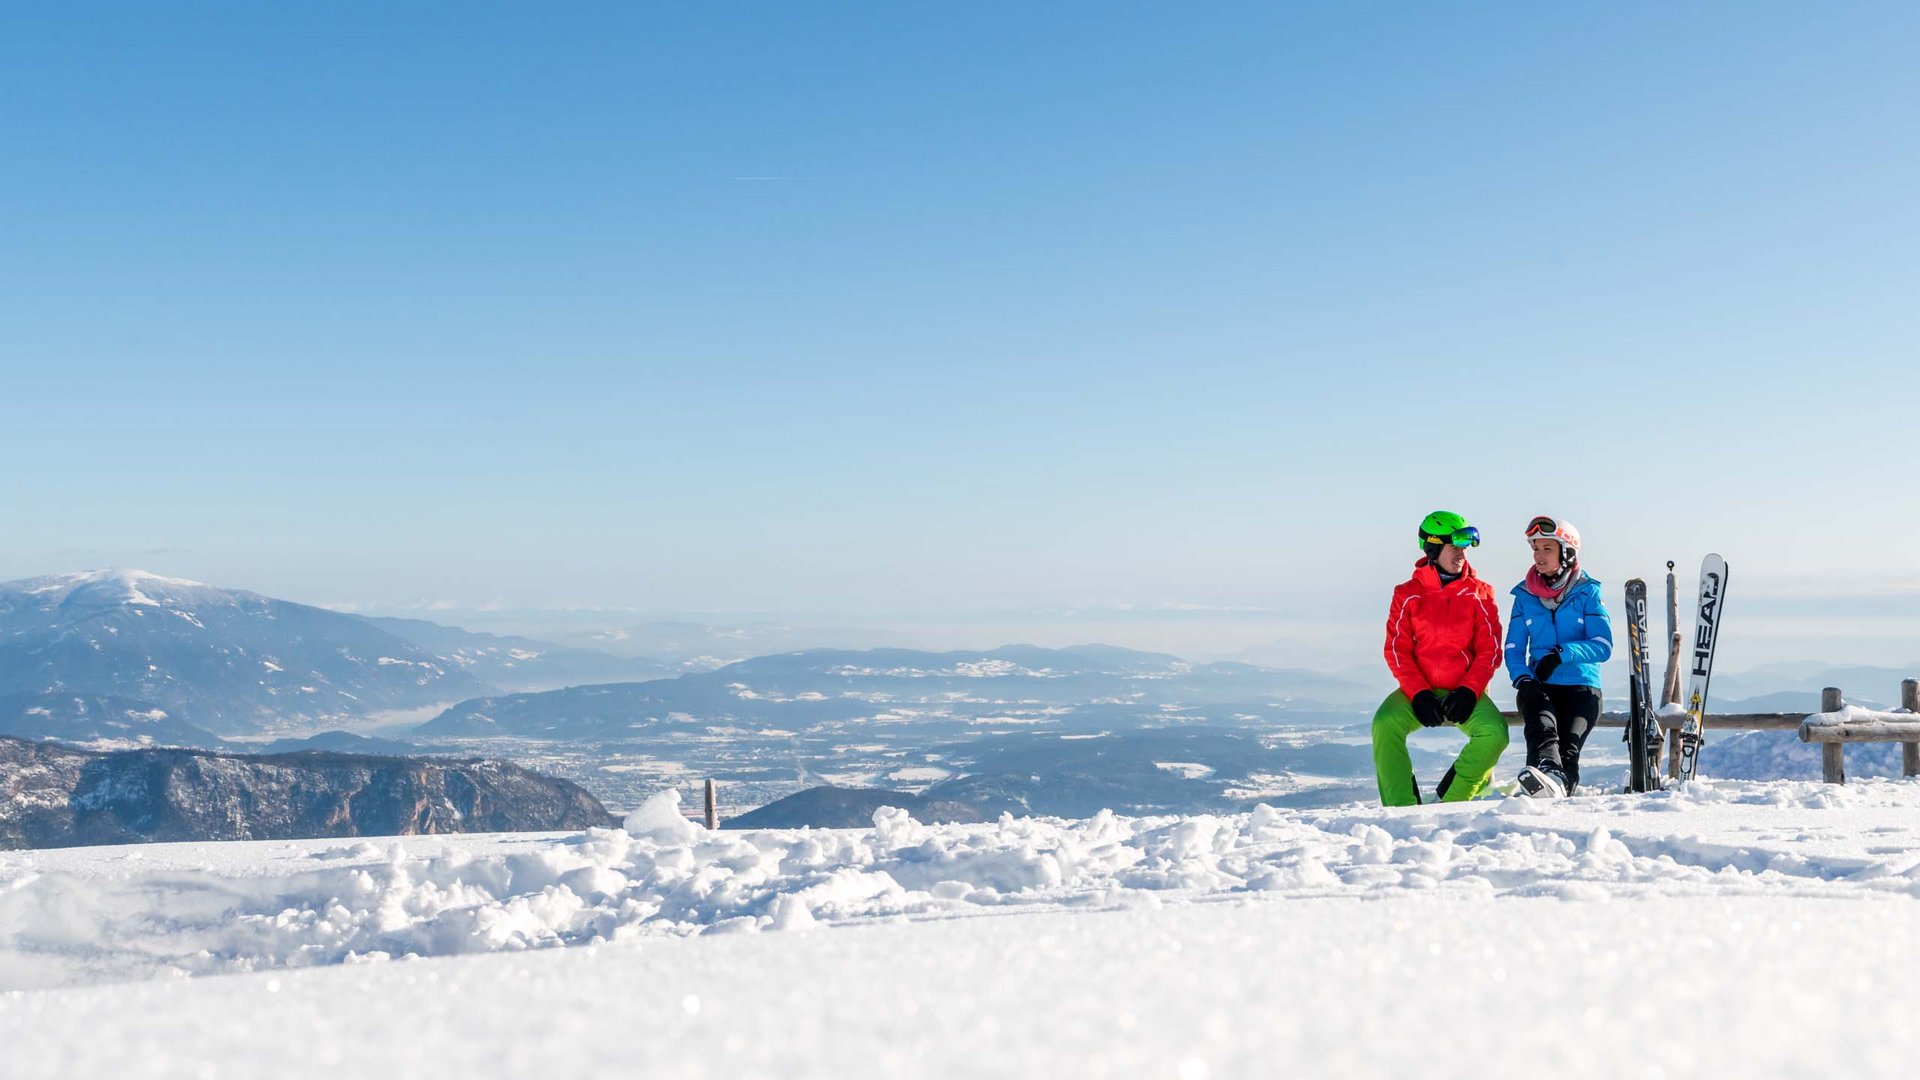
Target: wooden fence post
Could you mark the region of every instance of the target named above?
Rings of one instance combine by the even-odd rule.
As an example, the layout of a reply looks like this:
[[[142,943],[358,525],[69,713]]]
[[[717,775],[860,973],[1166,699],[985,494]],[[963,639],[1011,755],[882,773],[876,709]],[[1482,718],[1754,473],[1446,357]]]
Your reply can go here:
[[[1682,638],[1677,621],[1677,592],[1673,560],[1667,563],[1666,591],[1669,649],[1663,684],[1662,706],[1678,703],[1681,697],[1681,683],[1679,662],[1682,646]],[[1673,759],[1674,775],[1677,775],[1678,757],[1677,744]]]
[[[1844,747],[1842,743],[1835,742],[1822,744],[1822,769],[1824,782],[1844,785]],[[1821,713],[1838,712],[1844,705],[1842,690],[1828,686],[1821,691]]]
[[[1920,713],[1920,680],[1906,679],[1901,682],[1901,707],[1911,712]],[[1903,744],[1903,774],[1908,777],[1920,776],[1920,744],[1908,742]]]
[[[719,822],[717,810],[717,787],[714,779],[708,778],[705,782],[705,825],[708,830],[718,830]]]

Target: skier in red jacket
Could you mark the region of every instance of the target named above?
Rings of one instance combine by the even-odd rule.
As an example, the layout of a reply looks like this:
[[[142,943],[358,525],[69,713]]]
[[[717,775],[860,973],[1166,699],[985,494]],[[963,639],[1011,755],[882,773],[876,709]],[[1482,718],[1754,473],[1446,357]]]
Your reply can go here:
[[[1412,578],[1395,589],[1386,627],[1385,658],[1399,686],[1377,709],[1372,726],[1373,752],[1381,801],[1388,806],[1417,805],[1422,801],[1405,741],[1417,728],[1458,725],[1469,741],[1440,781],[1435,792],[1439,801],[1464,801],[1484,792],[1509,737],[1507,724],[1485,692],[1501,658],[1501,630],[1493,588],[1476,575],[1466,559],[1466,549],[1479,544],[1479,532],[1456,513],[1435,510],[1422,521],[1418,535],[1425,556],[1416,563]]]

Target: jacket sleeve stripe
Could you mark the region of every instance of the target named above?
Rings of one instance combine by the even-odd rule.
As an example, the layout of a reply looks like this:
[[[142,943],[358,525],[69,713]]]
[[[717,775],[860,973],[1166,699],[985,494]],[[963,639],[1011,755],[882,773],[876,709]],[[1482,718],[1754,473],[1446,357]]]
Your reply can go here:
[[[1404,650],[1401,643],[1407,631],[1406,621],[1410,604],[1419,597],[1413,592],[1400,597],[1394,613],[1387,644],[1388,661],[1392,671],[1404,692],[1411,697],[1421,689],[1425,689],[1424,680],[1413,661],[1411,643]]]

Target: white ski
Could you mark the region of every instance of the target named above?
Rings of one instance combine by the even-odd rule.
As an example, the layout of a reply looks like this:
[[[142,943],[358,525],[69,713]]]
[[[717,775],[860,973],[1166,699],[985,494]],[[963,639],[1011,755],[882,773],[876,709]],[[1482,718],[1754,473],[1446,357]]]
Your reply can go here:
[[[1680,759],[1678,779],[1683,782],[1693,779],[1696,771],[1698,750],[1704,741],[1704,718],[1711,671],[1723,610],[1728,571],[1725,560],[1719,554],[1708,554],[1702,564],[1695,631],[1691,646],[1691,661],[1685,702],[1687,713],[1679,738]]]

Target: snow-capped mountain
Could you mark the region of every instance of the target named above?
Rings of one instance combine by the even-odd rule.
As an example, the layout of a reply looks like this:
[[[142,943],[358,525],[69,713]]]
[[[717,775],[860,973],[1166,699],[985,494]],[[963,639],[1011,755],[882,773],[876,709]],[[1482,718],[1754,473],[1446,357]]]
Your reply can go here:
[[[76,693],[106,695],[154,705],[188,721],[220,733],[252,732],[458,700],[488,691],[488,685],[449,662],[358,617],[259,595],[131,570],[105,570],[0,583],[0,693]]]

